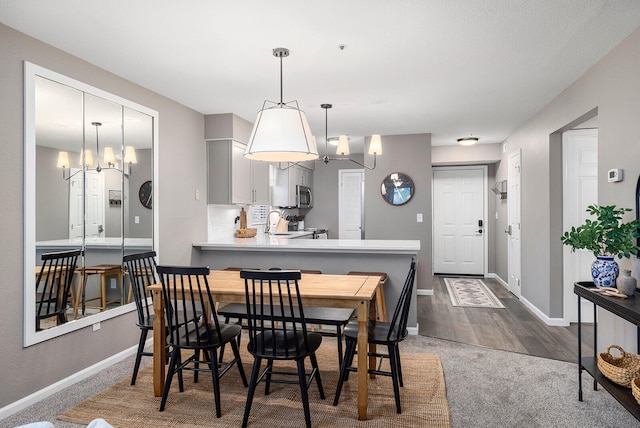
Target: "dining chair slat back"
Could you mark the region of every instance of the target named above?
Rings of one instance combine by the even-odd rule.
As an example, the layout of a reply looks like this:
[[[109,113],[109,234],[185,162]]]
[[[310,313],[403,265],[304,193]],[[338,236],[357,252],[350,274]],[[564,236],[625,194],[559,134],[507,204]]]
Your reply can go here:
[[[36,278],[36,331],[42,330],[42,321],[51,318],[55,318],[57,325],[67,323],[68,297],[70,293],[78,258],[81,253],[80,249],[59,252],[46,253],[41,256],[42,264]]]
[[[236,339],[242,332],[241,326],[219,322],[216,312],[215,303],[208,280],[209,267],[160,266],[156,268],[161,280],[163,300],[168,331],[168,344],[171,350],[171,355],[163,392],[160,409],[164,410],[174,373],[178,375],[180,392],[184,390],[182,371],[187,370],[194,371],[194,382],[198,381],[198,371],[212,372],[212,376],[215,402],[216,416],[221,418],[220,379],[233,365],[237,366],[244,385],[248,386],[243,368]],[[219,361],[218,350],[229,342],[235,358],[227,363]],[[192,351],[191,355],[183,361],[182,350]]]
[[[322,335],[307,330],[307,324],[298,281],[302,278],[300,271],[282,270],[254,271],[242,270],[239,276],[245,280],[246,313],[249,336],[248,352],[255,356],[242,426],[247,426],[253,398],[257,384],[262,381],[266,383],[264,395],[269,395],[270,383],[297,383],[300,389],[306,426],[311,427],[308,389],[315,377],[321,399],[325,398],[315,353],[322,341]],[[297,365],[297,372],[275,371],[273,367],[274,361],[295,360]],[[308,375],[305,370],[305,360],[308,356],[313,370]],[[297,381],[288,381],[282,378],[288,375],[297,376]],[[263,359],[267,360],[267,366],[261,374],[261,363]]]
[[[387,353],[368,351],[368,357],[381,357],[379,368],[369,368],[368,373],[391,377],[397,414],[401,413],[400,393],[399,387],[403,386],[401,361],[398,344],[408,336],[407,325],[416,272],[415,267],[417,263],[413,259],[391,321],[387,322],[373,320],[367,322],[368,344],[386,346]],[[348,378],[349,372],[358,370],[352,365],[356,349],[358,330],[358,323],[351,322],[345,327],[344,334],[346,345],[345,355],[343,359],[333,404],[335,407],[338,403],[343,385]],[[382,358],[388,358],[390,367],[388,371],[381,369]]]
[[[144,349],[149,330],[153,330],[154,316],[152,302],[152,294],[146,289],[150,285],[155,284],[160,282],[156,273],[156,251],[147,252],[127,255],[122,258],[129,278],[129,282],[134,299],[138,317],[137,325],[141,331],[131,383],[131,386],[135,384],[142,356],[153,356],[153,352],[145,352]]]

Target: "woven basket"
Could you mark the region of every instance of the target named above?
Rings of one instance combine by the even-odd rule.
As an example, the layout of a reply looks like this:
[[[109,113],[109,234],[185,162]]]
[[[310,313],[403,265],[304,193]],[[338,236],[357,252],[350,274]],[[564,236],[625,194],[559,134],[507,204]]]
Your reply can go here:
[[[631,385],[632,393],[637,402],[640,404],[640,378],[638,374],[635,375],[633,379]]]
[[[614,345],[608,345],[606,352],[598,354],[598,367],[604,376],[619,385],[630,388],[634,377],[640,370],[640,356],[636,354],[626,353],[620,346]],[[621,353],[618,357],[614,357],[609,352],[612,347],[616,349]]]

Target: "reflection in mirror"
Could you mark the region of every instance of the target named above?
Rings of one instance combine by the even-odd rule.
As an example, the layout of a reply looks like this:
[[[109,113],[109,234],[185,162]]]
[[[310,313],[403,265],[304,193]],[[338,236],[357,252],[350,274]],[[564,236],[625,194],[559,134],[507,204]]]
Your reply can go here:
[[[43,254],[77,249],[82,250],[69,292],[65,294],[68,301],[66,313],[49,324],[42,323],[36,333],[35,317],[36,298],[34,270],[25,269],[25,347],[134,309],[127,282],[123,280],[122,258],[124,254],[148,251],[154,248],[155,211],[142,207],[136,196],[141,183],[154,179],[155,170],[154,137],[157,133],[157,113],[134,103],[29,63],[25,63],[25,267],[32,266],[39,272]]]
[[[414,194],[414,184],[411,178],[407,174],[395,172],[390,174],[382,181],[381,188],[381,195],[386,202],[392,205],[402,205],[408,203]]]

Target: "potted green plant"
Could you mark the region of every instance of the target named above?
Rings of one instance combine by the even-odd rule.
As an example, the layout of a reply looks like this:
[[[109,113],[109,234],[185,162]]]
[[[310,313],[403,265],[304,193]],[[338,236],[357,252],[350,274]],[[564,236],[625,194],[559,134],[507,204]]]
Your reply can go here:
[[[586,211],[596,219],[586,219],[583,225],[576,227],[572,227],[570,231],[565,231],[561,238],[563,244],[571,247],[572,251],[579,249],[585,249],[591,251],[597,259],[592,265],[592,275],[594,284],[599,287],[615,287],[620,268],[614,258],[628,258],[632,255],[637,255],[640,249],[636,244],[636,240],[640,235],[640,221],[636,219],[628,222],[623,222],[623,214],[632,210],[628,208],[618,208],[614,205],[607,206],[589,205]]]

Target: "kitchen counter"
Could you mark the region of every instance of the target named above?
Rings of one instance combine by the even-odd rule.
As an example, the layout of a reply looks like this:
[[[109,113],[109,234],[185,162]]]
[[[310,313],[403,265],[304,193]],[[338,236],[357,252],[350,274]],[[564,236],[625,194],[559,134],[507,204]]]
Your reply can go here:
[[[420,249],[420,240],[355,240],[333,239],[291,239],[295,238],[301,238],[311,234],[311,232],[283,232],[279,234],[259,234],[253,238],[235,238],[198,242],[193,242],[193,247],[203,250],[252,251],[286,252],[293,251],[300,253],[326,252],[335,253],[351,253],[406,254],[416,254]]]
[[[85,242],[85,257],[84,261],[86,266],[101,264],[118,264],[122,263],[122,238],[87,238]],[[42,241],[36,242],[36,260],[39,265],[42,254],[54,251],[62,251],[81,248],[82,244],[82,240],[78,238],[76,239],[65,239]],[[153,240],[149,238],[124,238],[124,253],[128,254],[153,250]]]
[[[79,238],[75,239],[65,239],[42,241],[36,242],[36,248],[57,249],[64,249],[79,248],[82,244],[82,240]],[[85,247],[88,248],[111,249],[120,249],[122,246],[122,238],[87,238],[85,241]],[[153,243],[151,238],[124,238],[125,249],[130,249],[151,250]]]
[[[191,264],[195,266],[207,266],[213,269],[224,269],[228,267],[266,269],[276,267],[284,269],[317,270],[329,274],[345,274],[351,271],[368,272],[385,272],[388,276],[388,280],[384,287],[385,298],[388,311],[392,313],[398,301],[412,259],[416,258],[421,245],[419,240],[355,240],[333,239],[304,239],[304,232],[290,232],[286,235],[271,235],[260,232],[255,238],[237,238],[219,239],[193,243],[192,259]],[[408,328],[411,334],[417,334],[417,296],[414,288],[409,315]]]

